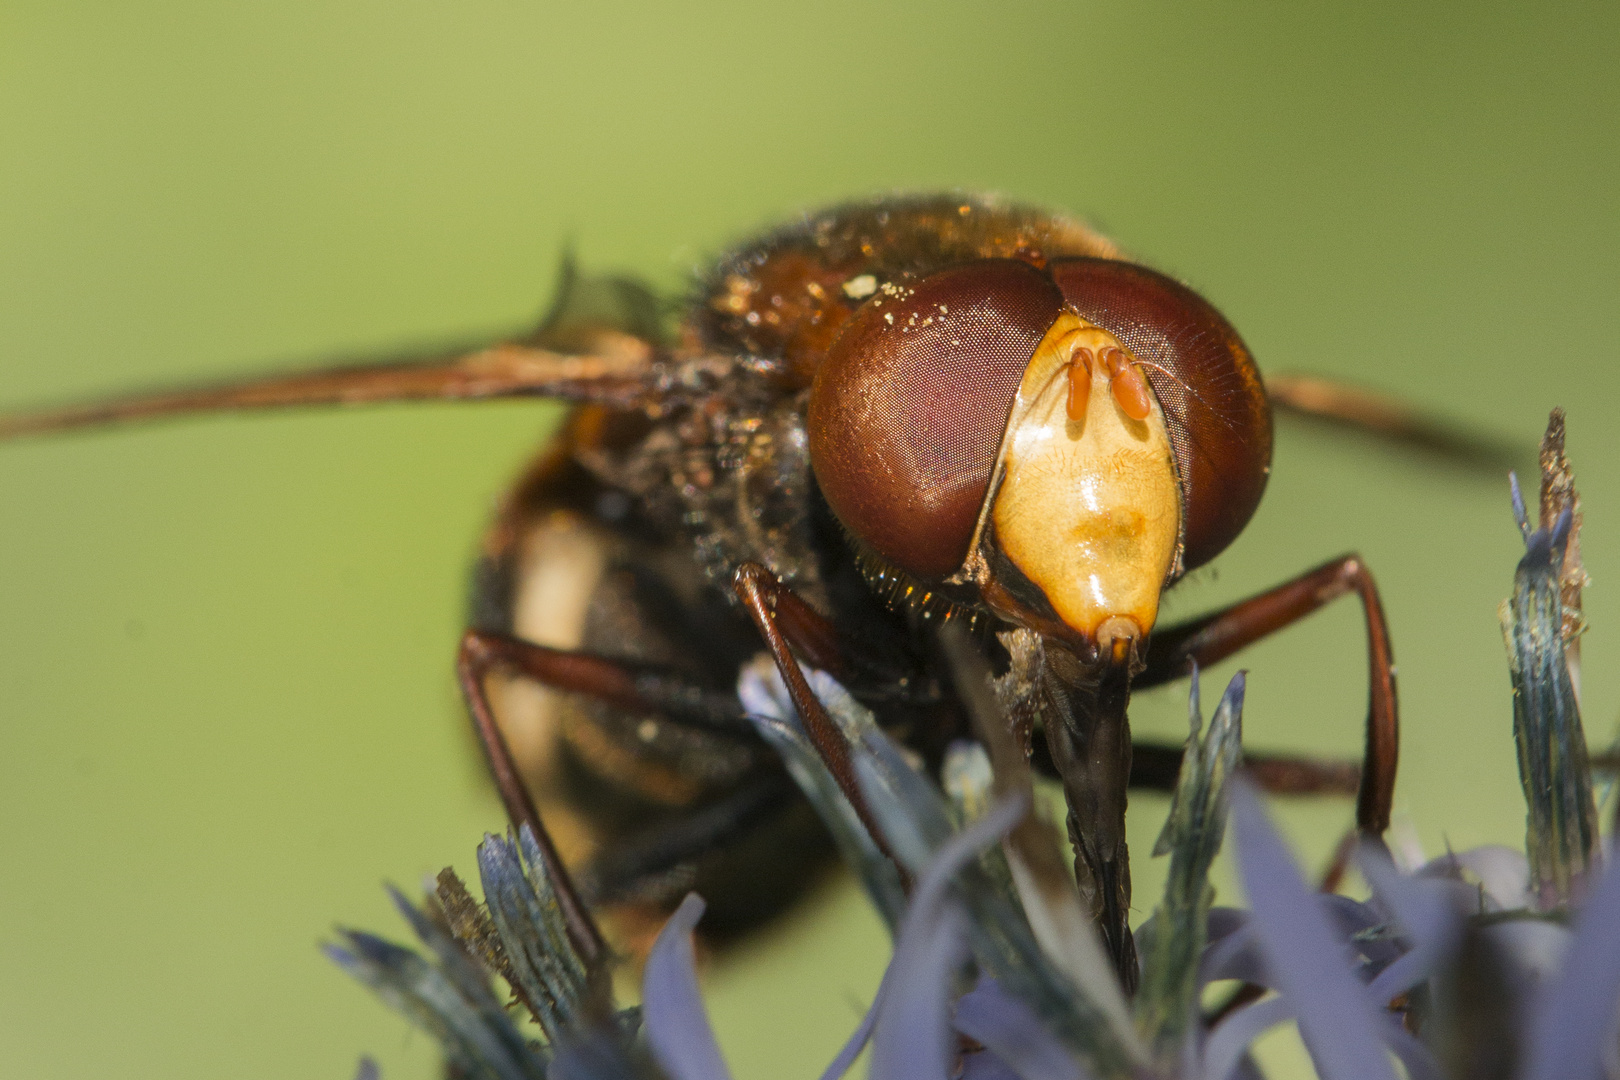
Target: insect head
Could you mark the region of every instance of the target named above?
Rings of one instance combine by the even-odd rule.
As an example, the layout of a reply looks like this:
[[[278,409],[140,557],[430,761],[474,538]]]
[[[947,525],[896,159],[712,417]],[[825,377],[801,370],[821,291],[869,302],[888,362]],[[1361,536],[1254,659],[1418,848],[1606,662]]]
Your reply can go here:
[[[1063,643],[1083,661],[1127,663],[1154,626],[1162,589],[1222,551],[1248,522],[1265,487],[1272,447],[1270,411],[1257,370],[1236,331],[1209,303],[1176,281],[1140,265],[1104,258],[1063,258],[1041,264],[1008,258],[969,262],[922,277],[877,286],[834,341],[811,389],[808,420],[812,468],[829,503],[872,566],[931,593],[990,609],[1005,619]]]

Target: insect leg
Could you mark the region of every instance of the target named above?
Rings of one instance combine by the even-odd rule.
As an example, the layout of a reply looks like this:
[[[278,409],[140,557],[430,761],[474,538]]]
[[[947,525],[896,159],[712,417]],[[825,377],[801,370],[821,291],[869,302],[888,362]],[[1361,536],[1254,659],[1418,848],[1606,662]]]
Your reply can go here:
[[[1386,621],[1374,579],[1360,557],[1349,553],[1267,591],[1200,618],[1155,630],[1147,649],[1146,666],[1135,681],[1138,688],[1160,684],[1185,675],[1193,662],[1206,667],[1314,612],[1332,600],[1354,592],[1361,599],[1366,621],[1369,663],[1369,708],[1356,820],[1362,832],[1381,833],[1388,827],[1399,748],[1399,726],[1393,657]]]
[[[627,712],[661,715],[683,725],[752,742],[756,739],[734,694],[704,691],[655,667],[579,651],[558,649],[528,642],[512,636],[470,629],[463,638],[462,651],[464,658],[471,650],[482,673],[497,669],[519,673],[553,689],[584,694]]]
[[[1362,771],[1359,763],[1349,760],[1250,752],[1245,750],[1244,763],[1251,778],[1262,790],[1274,795],[1356,795],[1359,789]],[[1167,792],[1174,790],[1184,750],[1183,745],[1154,742],[1134,742],[1130,779],[1130,787]]]
[[[894,861],[905,881],[906,871],[888,849],[886,837],[875,821],[857,785],[845,738],[812,692],[794,656],[784,629],[794,625],[790,617],[783,616],[798,609],[811,610],[769,571],[758,563],[743,563],[734,574],[734,588],[765,641],[803,723],[807,735],[875,844]],[[806,655],[813,655],[813,642]]]
[[[719,891],[704,933],[720,939],[745,928],[798,893],[806,867],[814,864],[824,845],[820,828],[789,777],[763,749],[734,694],[706,691],[651,665],[542,646],[506,635],[472,630],[463,635],[461,679],[481,734],[494,713],[484,683],[488,676],[505,672],[556,690],[582,695],[615,711],[654,718],[668,725],[736,741],[760,752],[765,765],[723,785],[717,794],[695,794],[690,804],[666,807],[628,832],[615,835],[582,860],[575,872],[579,894],[592,905],[621,905],[619,929],[636,952],[636,928],[646,915],[660,911],[691,888]],[[507,757],[505,770],[495,767],[495,779],[503,799],[524,814],[536,813],[526,785]],[[800,863],[769,860],[784,842],[805,859]],[[635,777],[615,773],[615,778],[636,789]],[[702,784],[698,778],[686,776],[687,784]]]
[[[555,884],[558,901],[573,945],[588,965],[596,965],[609,954],[601,932],[580,899],[565,866],[539,816],[490,707],[485,680],[491,669],[498,664],[498,652],[487,643],[487,636],[471,630],[462,639],[458,657],[458,675],[474,726],[507,813],[514,826],[528,826],[535,839],[548,875]]]

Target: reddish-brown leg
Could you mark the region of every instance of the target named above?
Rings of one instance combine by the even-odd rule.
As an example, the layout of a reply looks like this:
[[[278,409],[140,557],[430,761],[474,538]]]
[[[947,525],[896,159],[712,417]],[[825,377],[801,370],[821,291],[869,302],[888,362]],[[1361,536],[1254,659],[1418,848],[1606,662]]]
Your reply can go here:
[[[1351,796],[1359,792],[1362,772],[1360,763],[1350,760],[1317,758],[1244,751],[1244,765],[1249,777],[1264,791],[1273,795],[1296,796],[1334,795]],[[1183,745],[1152,742],[1133,742],[1130,787],[1168,792],[1174,791],[1184,751]]]
[[[1274,588],[1199,619],[1156,630],[1147,651],[1146,667],[1135,682],[1139,688],[1159,684],[1187,674],[1193,662],[1206,667],[1314,612],[1336,598],[1353,593],[1360,597],[1366,619],[1369,665],[1369,707],[1363,765],[1357,807],[1357,825],[1362,831],[1380,834],[1388,827],[1398,758],[1399,728],[1394,666],[1387,625],[1374,580],[1359,556],[1352,554],[1334,560]]]
[[[751,595],[759,597],[782,636],[810,665],[842,679],[848,666],[847,655],[842,636],[830,622],[761,565],[749,563],[738,569],[734,585],[753,614]]]
[[[491,714],[487,696],[474,694],[491,671],[502,670],[554,689],[585,695],[626,712],[655,715],[677,725],[758,745],[758,739],[734,695],[708,692],[655,668],[603,656],[546,647],[504,635],[469,630],[462,642],[462,680],[481,738],[489,728],[483,720]],[[575,893],[595,901],[622,899],[681,864],[700,857],[749,832],[790,804],[797,790],[785,772],[770,771],[694,809],[674,814],[639,834],[627,838],[579,869]],[[517,770],[491,754],[492,772],[511,817],[533,824],[535,810]],[[502,749],[498,758],[508,764],[511,756]]]
[[[1343,883],[1358,845],[1362,839],[1358,830],[1349,830],[1341,837],[1319,879],[1318,890],[1323,893],[1335,893]]]
[[[491,709],[485,680],[492,671],[511,664],[514,653],[508,640],[470,630],[462,637],[458,657],[458,675],[462,690],[492,776],[509,817],[515,826],[528,826],[534,837],[548,876],[555,885],[559,906],[565,919],[571,942],[589,968],[604,966],[609,952],[598,927],[580,899],[568,872],[538,814]]]
[[[705,692],[687,681],[655,667],[589,653],[547,647],[507,635],[481,631],[468,631],[486,667],[496,667],[524,676],[553,689],[583,694],[625,712],[663,715],[682,725],[754,741],[754,735],[733,694]]]
[[[870,683],[880,685],[892,683],[898,674],[893,665],[842,631],[760,564],[748,563],[740,567],[734,579],[734,588],[748,606],[744,589],[757,592],[784,639],[805,663],[851,685]]]
[[[812,692],[795,658],[785,631],[805,612],[824,625],[825,621],[768,570],[757,563],[744,563],[736,570],[733,585],[744,606],[757,627],[785,683],[810,740],[873,841],[894,861],[903,881],[908,878],[904,867],[890,852],[883,832],[877,825],[859,789],[844,736]],[[815,650],[834,638],[807,641],[793,640],[792,646],[804,646],[807,660],[815,656]],[[836,634],[828,625],[827,634]]]

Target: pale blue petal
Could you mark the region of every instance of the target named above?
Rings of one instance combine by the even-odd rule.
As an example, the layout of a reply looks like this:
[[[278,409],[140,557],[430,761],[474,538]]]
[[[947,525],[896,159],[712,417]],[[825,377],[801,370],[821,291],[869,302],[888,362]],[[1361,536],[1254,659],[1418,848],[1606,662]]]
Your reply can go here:
[[[1213,944],[1245,926],[1248,921],[1248,912],[1242,909],[1222,906],[1213,906],[1207,914],[1207,939]]]
[[[921,912],[915,904],[906,917],[891,964],[890,990],[880,1007],[872,1038],[870,1080],[949,1080],[957,1044],[949,1022],[949,1006],[955,979],[969,955],[966,933],[968,917],[961,905],[948,899]]]
[[[1393,1016],[1380,1017],[1385,1042],[1405,1068],[1408,1080],[1445,1080],[1445,1073],[1432,1050],[1398,1023]]]
[[[957,1030],[983,1045],[1023,1080],[1082,1080],[1087,1075],[1063,1045],[1044,1026],[1038,1017],[1020,1000],[1004,992],[993,979],[982,977],[974,989],[958,1001],[954,1024]]]
[[[965,1054],[963,1061],[960,1080],[1019,1080],[1018,1074],[996,1055],[987,1051]]]
[[[1492,946],[1502,968],[1501,974],[1506,991],[1520,1003],[1527,1003],[1552,983],[1565,962],[1573,936],[1568,927],[1536,917],[1525,917],[1482,926],[1477,932]]]
[[[1288,851],[1268,821],[1258,795],[1240,777],[1231,785],[1231,804],[1240,871],[1254,915],[1254,932],[1281,994],[1296,1012],[1301,1035],[1323,1080],[1394,1080],[1395,1073],[1380,1039],[1378,1018],[1363,988],[1352,972],[1351,958],[1312,891],[1303,883]]]
[[[1523,852],[1502,845],[1486,845],[1459,852],[1451,853],[1431,861],[1418,870],[1418,876],[1429,877],[1443,876],[1461,878],[1460,870],[1471,874],[1479,883],[1485,895],[1487,911],[1519,910],[1529,908],[1532,902],[1529,878],[1529,864]]]
[[[1383,969],[1369,986],[1373,1001],[1389,1001],[1429,978],[1444,966],[1462,940],[1470,890],[1460,882],[1402,876],[1385,851],[1364,843],[1357,852],[1356,863],[1381,903],[1389,910],[1412,946],[1411,950]]]
[[[1271,980],[1252,929],[1247,926],[1242,926],[1207,946],[1200,963],[1199,981],[1201,986],[1215,981],[1236,980],[1263,986],[1271,986]]]
[[[1562,970],[1534,1003],[1530,1017],[1527,1080],[1581,1080],[1599,1075],[1602,1043],[1614,1037],[1617,1002],[1620,998],[1620,861],[1612,862],[1574,919],[1572,940]]]
[[[821,1075],[820,1080],[841,1080],[869,1040],[884,998],[889,979],[889,973],[887,969],[872,1002],[855,1031]]]
[[[1234,1073],[1245,1058],[1252,1042],[1269,1029],[1291,1018],[1293,1013],[1285,999],[1273,997],[1242,1008],[1229,1015],[1211,1033],[1205,1045],[1203,1080],[1225,1080]]]
[[[1218,907],[1210,909],[1207,924],[1207,944],[1200,959],[1198,982],[1200,987],[1216,981],[1232,979],[1264,985],[1264,964],[1258,953],[1249,925],[1249,912],[1241,909]]]
[[[1386,933],[1378,933],[1388,929],[1389,915],[1371,905],[1337,894],[1328,894],[1312,891],[1311,895],[1327,916],[1335,940],[1349,944],[1353,962],[1360,957],[1356,970],[1363,980],[1369,979],[1407,951],[1407,947]]]
[[[1368,994],[1373,1001],[1384,1002],[1390,1001],[1435,975],[1438,956],[1428,952],[1415,950],[1404,955],[1384,969],[1368,985]]]
[[[991,808],[984,817],[946,841],[917,883],[899,933],[873,1035],[871,1075],[875,1080],[946,1080],[954,1055],[954,1040],[947,1016],[953,978],[968,957],[967,915],[950,896],[949,888],[953,877],[985,848],[1010,830],[1028,811],[1028,798],[1012,798]]]
[[[691,935],[706,906],[699,896],[689,893],[662,929],[648,957],[643,982],[643,1020],[649,1046],[655,1059],[672,1080],[729,1080],[730,1076],[710,1025],[698,986]]]
[[[1271,988],[1278,986],[1244,912],[1233,912],[1234,917],[1224,921],[1222,936],[1207,947],[1201,960],[1199,977],[1201,986],[1218,980],[1237,980]],[[1311,893],[1311,901],[1320,907],[1332,928],[1336,940],[1349,941],[1380,925],[1382,917],[1367,905],[1339,895]],[[1391,941],[1363,940],[1358,943],[1361,954],[1367,958],[1366,968],[1379,971],[1398,958],[1403,950]]]

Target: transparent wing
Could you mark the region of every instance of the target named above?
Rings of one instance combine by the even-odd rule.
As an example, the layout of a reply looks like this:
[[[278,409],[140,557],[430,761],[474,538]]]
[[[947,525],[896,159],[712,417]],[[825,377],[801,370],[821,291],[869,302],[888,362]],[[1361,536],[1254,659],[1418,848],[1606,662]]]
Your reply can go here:
[[[334,362],[302,373],[276,374],[213,385],[120,396],[97,402],[0,416],[0,440],[87,426],[218,411],[429,400],[464,400],[532,396],[633,407],[650,400],[663,316],[653,293],[631,279],[579,275],[571,256],[564,256],[553,306],[534,333],[509,341]]]
[[[207,412],[319,405],[342,405],[413,400],[464,400],[520,396],[542,396],[631,407],[646,400],[654,353],[646,342],[623,335],[612,349],[586,354],[561,353],[523,344],[501,344],[466,352],[326,368],[299,374],[270,376],[221,385],[128,396],[63,408],[0,416],[0,440],[93,425]]]

